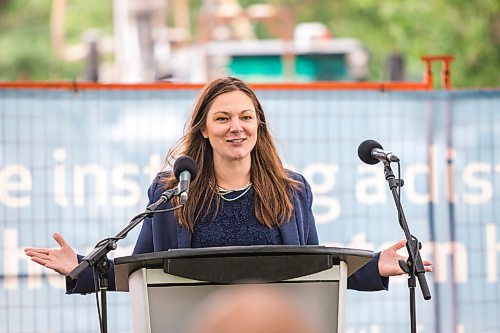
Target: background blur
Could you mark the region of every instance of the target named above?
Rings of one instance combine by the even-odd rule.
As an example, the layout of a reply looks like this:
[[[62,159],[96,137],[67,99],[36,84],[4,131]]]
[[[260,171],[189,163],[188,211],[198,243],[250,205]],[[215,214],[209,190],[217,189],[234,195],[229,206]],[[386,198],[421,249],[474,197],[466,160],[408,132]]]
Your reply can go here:
[[[50,233],[59,230],[80,254],[88,253],[98,240],[116,233],[147,204],[146,191],[169,148],[180,138],[201,84],[213,77],[231,73],[255,84],[285,165],[304,174],[314,193],[314,211],[321,244],[379,250],[403,238],[381,165],[364,166],[355,154],[360,141],[374,138],[401,158],[404,183],[402,199],[411,231],[423,242],[423,257],[433,260],[435,271],[427,275],[433,299],[424,302],[417,288],[417,314],[420,333],[491,333],[500,331],[500,220],[499,216],[500,128],[500,3],[496,1],[266,1],[130,1],[0,0],[0,101],[0,332],[96,332],[98,327],[94,296],[64,295],[64,278],[29,262],[22,249],[27,246],[55,246]],[[346,315],[347,333],[409,332],[408,295],[405,277],[391,280],[390,292],[364,293],[349,291]],[[465,89],[428,90],[424,83],[408,90],[407,82],[423,82],[424,65],[419,57],[431,54],[451,54],[456,58],[452,64],[452,86]],[[110,332],[130,332],[129,298],[126,293],[109,293]],[[81,81],[108,83],[184,82],[195,85],[159,84],[155,85],[85,86]],[[120,243],[114,256],[130,255],[137,233],[137,229]],[[400,86],[365,86],[363,82],[395,81]],[[441,64],[435,64],[435,87],[440,87]],[[358,85],[321,85],[320,81],[354,82]],[[56,85],[51,81],[79,81],[73,85]],[[50,82],[38,86],[10,81]],[[301,86],[267,84],[272,83],[303,82]]]
[[[500,53],[500,3],[495,0],[443,0],[403,1],[397,0],[305,1],[297,0],[243,1],[231,0],[133,0],[74,1],[0,0],[0,80],[98,80],[102,82],[148,82],[160,80],[203,82],[208,78],[228,72],[256,81],[367,80],[373,81],[392,80],[420,81],[423,71],[420,56],[431,54],[453,54],[455,59],[453,66],[453,87],[499,87]],[[280,67],[279,55],[286,64]],[[348,55],[342,65],[342,55]]]

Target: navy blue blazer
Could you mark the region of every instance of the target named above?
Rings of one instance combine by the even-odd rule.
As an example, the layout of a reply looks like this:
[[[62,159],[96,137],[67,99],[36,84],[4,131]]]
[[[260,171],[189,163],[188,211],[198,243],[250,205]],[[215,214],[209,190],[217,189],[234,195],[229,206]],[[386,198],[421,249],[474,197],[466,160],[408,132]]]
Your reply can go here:
[[[191,247],[191,232],[179,224],[173,212],[158,213],[144,220],[134,249],[133,254],[147,253]],[[302,175],[288,170],[291,177],[301,183],[301,188],[293,192],[293,210],[291,219],[279,227],[281,238],[284,245],[315,245],[319,244],[312,208],[312,194],[310,186]],[[347,288],[364,291],[388,290],[388,278],[379,276],[378,266],[379,254],[378,252],[370,262],[348,278]],[[76,283],[67,279],[67,293],[91,293],[94,289],[92,270],[90,268],[80,275]],[[165,190],[160,180],[167,173],[159,173],[148,190],[149,204],[156,202]],[[114,267],[110,260],[109,285],[109,290],[115,290]],[[161,208],[168,208],[172,205],[168,203]],[[79,262],[84,257],[79,256]]]

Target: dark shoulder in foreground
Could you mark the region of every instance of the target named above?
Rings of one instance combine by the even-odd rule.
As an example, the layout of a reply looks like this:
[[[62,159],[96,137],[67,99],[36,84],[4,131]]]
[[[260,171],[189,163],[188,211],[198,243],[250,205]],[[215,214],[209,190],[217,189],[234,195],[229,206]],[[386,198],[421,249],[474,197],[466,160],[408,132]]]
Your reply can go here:
[[[172,175],[172,171],[170,170],[166,171],[162,171],[158,173],[153,182],[153,183],[158,182],[164,183],[166,179],[170,177]]]
[[[298,182],[303,186],[306,184],[306,181],[302,174],[299,173],[288,169],[285,169],[285,171],[288,175],[289,177]]]
[[[161,195],[167,188],[166,187],[166,179],[170,177],[172,175],[172,171],[162,171],[157,174],[155,178],[152,182],[148,190],[148,195],[150,199],[158,199]]]

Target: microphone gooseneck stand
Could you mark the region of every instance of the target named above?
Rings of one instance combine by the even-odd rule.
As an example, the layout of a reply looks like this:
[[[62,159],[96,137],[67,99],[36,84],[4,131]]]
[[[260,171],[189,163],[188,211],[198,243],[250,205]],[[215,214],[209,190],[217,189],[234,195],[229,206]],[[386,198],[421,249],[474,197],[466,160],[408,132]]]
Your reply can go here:
[[[399,223],[404,232],[407,241],[406,246],[409,255],[407,261],[399,260],[399,264],[402,270],[408,274],[408,285],[410,296],[410,311],[411,333],[416,333],[416,302],[415,297],[416,277],[418,280],[423,296],[425,300],[430,300],[431,296],[425,276],[425,269],[420,254],[421,244],[416,237],[411,234],[404,213],[400,200],[400,196],[396,189],[404,184],[401,179],[396,179],[388,161],[383,161],[384,165],[384,173],[395,202],[398,211]]]
[[[100,321],[100,327],[101,333],[107,333],[107,315],[106,292],[108,288],[108,280],[109,264],[107,254],[111,251],[117,248],[117,241],[125,238],[129,232],[147,217],[152,217],[154,213],[170,211],[180,208],[180,206],[164,210],[156,210],[160,205],[169,202],[175,196],[180,194],[177,189],[169,189],[162,194],[159,200],[147,207],[145,211],[135,216],[127,225],[127,226],[114,237],[106,238],[97,243],[93,251],[83,258],[79,265],[68,274],[67,278],[74,280],[89,267],[93,267],[94,281],[96,288],[95,292],[100,292],[101,302],[101,309],[97,302]]]

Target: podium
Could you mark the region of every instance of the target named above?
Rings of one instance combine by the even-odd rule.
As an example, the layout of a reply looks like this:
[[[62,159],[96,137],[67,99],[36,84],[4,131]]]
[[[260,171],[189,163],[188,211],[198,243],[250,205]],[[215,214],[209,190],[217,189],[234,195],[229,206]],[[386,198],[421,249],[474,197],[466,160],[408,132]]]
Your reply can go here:
[[[373,252],[364,250],[318,246],[247,246],[193,249],[180,249],[115,258],[115,270],[116,290],[121,291],[130,291],[131,301],[133,332],[152,333],[164,332],[180,333],[184,332],[193,312],[200,303],[211,294],[223,288],[229,288],[233,285],[250,283],[259,284],[270,284],[286,293],[321,332],[336,333],[344,332],[344,319],[347,278],[373,258]]]

